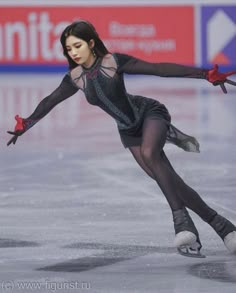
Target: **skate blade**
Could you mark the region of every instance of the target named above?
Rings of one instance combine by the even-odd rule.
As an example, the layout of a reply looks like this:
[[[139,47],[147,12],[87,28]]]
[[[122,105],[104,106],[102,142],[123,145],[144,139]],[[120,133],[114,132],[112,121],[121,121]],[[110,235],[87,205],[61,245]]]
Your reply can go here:
[[[183,246],[179,248],[177,248],[178,253],[183,256],[195,258],[206,258],[206,256],[202,254],[201,253],[199,249],[192,249],[191,247]]]

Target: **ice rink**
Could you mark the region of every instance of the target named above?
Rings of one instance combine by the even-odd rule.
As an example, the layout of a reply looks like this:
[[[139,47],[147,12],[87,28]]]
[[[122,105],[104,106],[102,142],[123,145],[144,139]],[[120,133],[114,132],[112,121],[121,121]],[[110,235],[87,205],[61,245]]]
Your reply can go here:
[[[174,233],[171,213],[165,199],[157,185],[140,169],[128,151],[122,147],[115,122],[98,108],[87,104],[82,93],[78,93],[58,106],[16,142],[16,146],[5,146],[10,137],[5,131],[13,129],[15,113],[25,117],[30,115],[39,101],[59,85],[62,75],[11,74],[5,75],[1,74],[0,79],[0,185],[0,210],[0,292],[71,292],[114,293],[211,293],[236,293],[236,257],[227,252],[221,240],[212,229],[197,216],[191,213],[199,231],[203,247],[202,251],[207,257],[203,259],[188,258],[178,255],[173,245]],[[174,167],[187,183],[198,191],[207,202],[220,213],[236,223],[236,89],[228,87],[229,95],[224,95],[220,90],[201,80],[142,77],[133,78],[127,77],[126,81],[129,92],[158,99],[167,106],[172,116],[172,123],[184,132],[194,136],[199,140],[201,147],[201,154],[187,153],[172,145],[166,145],[165,150]]]

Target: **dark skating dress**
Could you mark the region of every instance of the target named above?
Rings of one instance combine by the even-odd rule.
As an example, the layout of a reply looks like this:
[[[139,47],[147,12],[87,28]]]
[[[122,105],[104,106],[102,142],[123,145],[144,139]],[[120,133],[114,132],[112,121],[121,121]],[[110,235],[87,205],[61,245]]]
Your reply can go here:
[[[171,117],[165,106],[156,100],[140,96],[130,94],[126,92],[123,76],[124,73],[131,74],[138,74],[153,75],[165,77],[179,77],[198,78],[205,79],[206,77],[204,69],[180,65],[172,63],[150,63],[124,54],[115,53],[108,54],[102,58],[97,58],[93,65],[89,69],[79,65],[66,74],[58,88],[52,93],[41,101],[31,116],[26,119],[29,128],[42,118],[53,108],[59,103],[76,93],[79,89],[83,91],[88,102],[101,108],[113,118],[115,119],[122,142],[124,147],[137,146],[142,144],[142,126],[146,118],[157,119],[162,119],[168,125],[167,141],[176,145],[186,151],[199,152],[199,144],[195,138],[185,134],[171,124]]]

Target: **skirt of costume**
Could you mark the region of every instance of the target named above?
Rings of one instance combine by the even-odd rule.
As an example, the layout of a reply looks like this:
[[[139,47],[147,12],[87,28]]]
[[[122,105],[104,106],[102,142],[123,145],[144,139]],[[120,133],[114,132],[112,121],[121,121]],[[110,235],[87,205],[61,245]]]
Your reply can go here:
[[[123,144],[125,148],[133,146],[140,146],[142,143],[142,138],[143,126],[145,119],[160,119],[166,122],[168,128],[166,140],[167,143],[172,143],[186,151],[191,152],[200,152],[200,146],[197,140],[192,136],[186,134],[181,131],[171,124],[171,117],[166,107],[158,101],[153,99],[138,96],[134,96],[131,102],[135,103],[138,108],[145,108],[142,112],[141,117],[138,122],[134,127],[126,129],[119,129],[119,133]]]

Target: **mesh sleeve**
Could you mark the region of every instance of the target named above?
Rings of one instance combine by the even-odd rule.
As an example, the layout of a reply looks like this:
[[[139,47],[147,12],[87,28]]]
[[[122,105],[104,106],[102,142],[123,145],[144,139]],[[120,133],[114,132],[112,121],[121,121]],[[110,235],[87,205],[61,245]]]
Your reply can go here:
[[[70,76],[68,75],[70,74],[66,74],[58,88],[52,92],[49,96],[45,97],[38,105],[32,114],[27,118],[25,118],[33,124],[34,124],[39,120],[45,116],[47,114],[58,104],[64,100],[70,97],[76,93],[79,90],[72,81]]]
[[[154,75],[164,77],[178,77],[197,78],[206,79],[207,75],[207,71],[208,70],[189,66],[186,66],[174,63],[151,63],[125,54],[115,53],[114,55],[116,59],[118,64],[118,68],[117,72],[120,73],[135,74]]]

